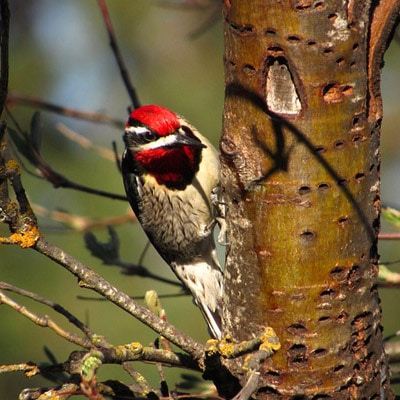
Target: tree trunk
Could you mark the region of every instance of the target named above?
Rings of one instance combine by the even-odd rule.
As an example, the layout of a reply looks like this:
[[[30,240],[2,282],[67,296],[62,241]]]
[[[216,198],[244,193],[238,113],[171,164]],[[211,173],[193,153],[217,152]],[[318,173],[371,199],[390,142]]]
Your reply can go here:
[[[380,205],[379,190],[381,105],[379,91],[380,62],[394,22],[393,12],[398,5],[391,1],[378,37],[371,38],[375,14],[381,10],[365,1],[252,1],[226,0],[223,7],[224,16],[226,93],[223,134],[221,145],[224,190],[228,207],[228,241],[226,266],[224,331],[239,340],[248,339],[262,331],[262,327],[271,326],[279,337],[282,348],[263,364],[257,398],[353,398],[392,397],[387,364],[382,344],[381,313],[377,288],[378,259],[377,244]],[[230,372],[244,385],[246,377],[239,363],[231,362],[226,364]]]

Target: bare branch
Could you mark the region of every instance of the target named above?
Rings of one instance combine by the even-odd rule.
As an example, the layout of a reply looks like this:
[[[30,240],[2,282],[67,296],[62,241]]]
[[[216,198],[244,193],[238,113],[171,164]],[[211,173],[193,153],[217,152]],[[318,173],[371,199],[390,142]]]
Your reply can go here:
[[[148,326],[156,332],[164,336],[173,343],[196,359],[201,358],[203,351],[203,346],[176,329],[176,328],[156,316],[151,312],[137,303],[127,295],[116,288],[84,264],[76,260],[59,248],[49,243],[40,237],[35,246],[36,250],[57,263],[79,278],[79,284],[83,287],[93,290],[106,298]]]
[[[53,310],[67,318],[70,323],[71,323],[84,333],[89,340],[94,344],[98,346],[100,345],[108,347],[109,345],[104,339],[100,340],[98,335],[94,334],[87,325],[82,322],[75,316],[59,304],[47,299],[42,297],[37,294],[21,288],[15,286],[5,282],[0,282],[0,289],[10,291],[31,299],[37,302],[45,305],[53,309]],[[89,348],[94,346],[84,346],[82,347]]]
[[[10,244],[18,244],[22,247],[30,247],[51,259],[79,278],[79,284],[83,287],[92,289],[106,298],[178,346],[197,360],[201,359],[203,355],[203,346],[179,331],[169,323],[159,318],[112,285],[84,264],[76,260],[61,249],[47,242],[40,234],[35,216],[32,211],[21,181],[18,164],[11,157],[5,142],[1,142],[0,151],[0,188],[3,193],[7,178],[12,184],[18,203],[10,207],[9,203],[8,192],[4,194],[8,197],[1,198],[0,210],[3,215],[3,220],[8,223],[12,234],[9,238],[3,238],[0,242]]]
[[[9,19],[10,15],[9,11],[8,2],[9,1],[3,0],[0,5],[0,66],[0,114],[2,113],[6,99],[8,88],[8,73],[9,69],[8,62],[8,55],[9,33]]]
[[[86,232],[98,229],[103,229],[109,226],[115,226],[135,222],[136,218],[130,210],[126,215],[123,215],[101,219],[94,219],[83,215],[79,215],[57,210],[55,211],[51,211],[37,204],[32,204],[32,207],[36,215],[46,217],[63,224],[67,227],[80,232]]]
[[[380,233],[378,237],[381,240],[400,240],[400,233]]]
[[[56,334],[70,342],[78,345],[84,348],[89,349],[93,346],[90,340],[84,339],[73,333],[67,331],[62,328],[49,317],[47,316],[41,316],[31,311],[26,307],[21,305],[0,291],[0,303],[7,305],[36,324],[41,327],[47,327],[54,331]]]
[[[27,159],[33,166],[39,170],[42,177],[51,183],[56,188],[67,188],[118,200],[126,201],[126,196],[112,193],[105,191],[92,188],[75,182],[67,178],[53,169],[44,159],[41,153],[40,142],[37,138],[40,134],[38,112],[33,115],[31,126],[32,131],[29,133],[23,131],[16,122],[11,113],[7,112],[10,116],[18,129],[16,130],[9,128],[9,131],[14,142],[18,149]]]
[[[29,378],[34,376],[40,373],[40,369],[36,364],[32,363],[28,362],[30,363],[25,363],[6,365],[1,365],[0,368],[0,375],[7,373],[18,372],[24,372],[25,375]]]
[[[10,109],[15,104],[28,106],[37,109],[41,109],[59,114],[64,116],[98,123],[107,124],[115,127],[120,130],[124,125],[125,121],[120,120],[106,115],[103,113],[95,113],[74,109],[49,102],[33,97],[23,96],[11,93],[7,97],[7,105]]]
[[[121,76],[127,90],[131,100],[133,108],[137,108],[140,107],[140,102],[138,96],[134,87],[131,82],[129,75],[118,46],[106,4],[105,0],[98,0],[98,3],[101,10],[106,27],[110,42],[110,44],[119,68]]]
[[[59,123],[56,126],[58,130],[61,134],[67,138],[80,146],[85,149],[91,150],[106,160],[114,162],[115,160],[115,152],[104,147],[96,145],[90,140],[84,136],[76,132],[69,128],[65,124]]]
[[[142,374],[135,370],[132,365],[128,362],[123,362],[122,365],[123,369],[136,381],[140,388],[142,392],[147,394],[153,391],[149,384]]]

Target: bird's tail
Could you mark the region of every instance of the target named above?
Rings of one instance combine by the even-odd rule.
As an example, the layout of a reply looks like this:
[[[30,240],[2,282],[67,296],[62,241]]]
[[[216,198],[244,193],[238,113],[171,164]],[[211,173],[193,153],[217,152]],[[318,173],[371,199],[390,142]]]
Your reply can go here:
[[[213,311],[205,304],[198,301],[194,300],[195,304],[199,307],[208,325],[209,331],[213,338],[221,340],[222,336],[221,326],[222,322],[221,318],[222,314],[222,310],[218,308]]]
[[[222,311],[223,281],[223,275],[218,263],[208,263],[204,261],[197,261],[190,264],[172,265],[171,266],[178,277],[190,291],[193,297],[194,302],[200,309],[208,325],[210,332],[214,338],[221,339],[222,335],[221,329]]]

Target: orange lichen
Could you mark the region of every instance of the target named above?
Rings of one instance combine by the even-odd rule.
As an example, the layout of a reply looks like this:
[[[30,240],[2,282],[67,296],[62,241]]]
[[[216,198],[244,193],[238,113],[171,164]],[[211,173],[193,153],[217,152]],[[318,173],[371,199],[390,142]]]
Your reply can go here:
[[[35,226],[31,226],[27,229],[21,232],[17,232],[13,234],[9,237],[9,243],[16,244],[17,244],[22,248],[26,248],[33,247],[39,238],[40,237],[40,233],[37,227]],[[6,243],[5,240],[4,243]]]
[[[211,356],[214,355],[218,354],[219,352],[218,348],[219,342],[217,339],[210,339],[206,342],[205,349],[206,353]]]
[[[274,330],[270,327],[266,327],[265,331],[263,334],[260,338],[262,342],[258,350],[262,350],[270,352],[271,351],[277,351],[279,350],[281,346],[279,342],[279,340]]]
[[[9,170],[13,170],[19,173],[20,172],[20,168],[19,165],[16,160],[12,159],[8,161],[7,160],[6,167]]]

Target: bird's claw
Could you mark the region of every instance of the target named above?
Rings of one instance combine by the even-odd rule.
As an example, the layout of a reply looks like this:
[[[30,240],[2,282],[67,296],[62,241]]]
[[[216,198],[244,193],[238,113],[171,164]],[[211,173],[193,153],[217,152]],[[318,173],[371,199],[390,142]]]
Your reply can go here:
[[[226,212],[226,203],[222,199],[221,191],[221,187],[217,186],[212,190],[211,195],[211,202],[215,211],[216,216],[215,217],[212,228],[214,228],[216,223],[218,224],[220,231],[217,238],[219,244],[223,246],[227,246],[229,244],[226,238],[227,229],[226,218],[225,220]]]

